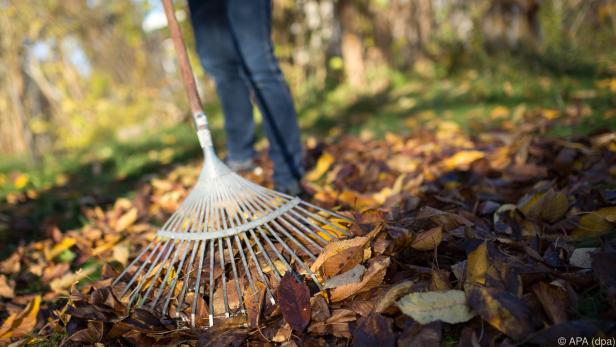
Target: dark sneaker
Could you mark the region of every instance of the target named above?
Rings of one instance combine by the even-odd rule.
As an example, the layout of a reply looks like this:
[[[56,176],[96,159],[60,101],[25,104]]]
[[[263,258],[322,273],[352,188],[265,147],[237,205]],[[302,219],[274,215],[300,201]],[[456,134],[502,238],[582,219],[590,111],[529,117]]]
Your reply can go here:
[[[284,194],[286,194],[292,196],[298,196],[302,194],[303,190],[298,181],[292,181],[287,183],[281,184],[275,184],[274,189],[275,190]]]
[[[237,161],[228,159],[225,161],[228,167],[233,171],[237,173],[249,172],[254,170],[257,166],[255,160],[251,158],[245,160]]]

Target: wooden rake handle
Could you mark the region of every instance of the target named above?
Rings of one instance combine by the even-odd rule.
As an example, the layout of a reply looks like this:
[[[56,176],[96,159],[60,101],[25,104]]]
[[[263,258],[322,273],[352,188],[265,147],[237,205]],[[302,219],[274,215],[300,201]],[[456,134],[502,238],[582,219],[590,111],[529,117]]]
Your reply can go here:
[[[164,9],[172,39],[176,52],[179,66],[184,87],[188,97],[192,113],[195,115],[203,112],[201,101],[198,92],[191,65],[188,56],[185,43],[176,18],[173,7],[172,0],[162,0]]]

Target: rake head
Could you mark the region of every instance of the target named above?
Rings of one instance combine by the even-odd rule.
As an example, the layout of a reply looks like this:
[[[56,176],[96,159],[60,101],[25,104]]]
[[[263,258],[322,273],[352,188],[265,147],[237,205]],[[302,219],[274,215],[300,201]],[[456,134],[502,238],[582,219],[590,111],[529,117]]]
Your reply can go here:
[[[293,197],[257,185],[232,172],[215,154],[211,146],[204,146],[205,162],[197,183],[178,209],[157,232],[155,237],[125,269],[113,283],[120,291],[120,296],[130,306],[157,309],[165,315],[179,317],[197,326],[196,318],[208,317],[209,326],[213,326],[215,318],[225,318],[235,314],[245,314],[244,292],[249,288],[255,291],[259,281],[265,285],[265,296],[274,304],[274,290],[285,271],[293,270],[308,276],[322,289],[321,281],[310,269],[309,265],[329,241],[348,235],[345,224],[351,222],[348,218]],[[206,138],[199,137],[202,143],[209,141],[209,131]]]

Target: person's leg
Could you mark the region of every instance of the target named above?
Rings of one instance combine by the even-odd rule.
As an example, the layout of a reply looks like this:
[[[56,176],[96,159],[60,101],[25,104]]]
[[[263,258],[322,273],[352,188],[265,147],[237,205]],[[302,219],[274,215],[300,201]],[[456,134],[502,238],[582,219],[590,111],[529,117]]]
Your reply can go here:
[[[303,173],[301,139],[295,110],[289,89],[279,68],[277,60],[273,53],[273,47],[271,41],[271,0],[227,0],[227,12],[235,44],[240,52],[247,76],[252,86],[259,107],[264,119],[264,129],[268,138],[270,146],[269,154],[274,164],[274,181],[277,186],[284,187],[297,182]]]
[[[239,54],[233,42],[226,13],[225,2],[220,0],[188,0],[190,13],[197,49],[202,65],[206,71],[214,80],[225,118],[225,129],[227,137],[228,156],[231,161],[240,163],[252,159],[255,153],[253,147],[255,139],[255,134],[252,105],[247,80],[242,76],[243,70]]]

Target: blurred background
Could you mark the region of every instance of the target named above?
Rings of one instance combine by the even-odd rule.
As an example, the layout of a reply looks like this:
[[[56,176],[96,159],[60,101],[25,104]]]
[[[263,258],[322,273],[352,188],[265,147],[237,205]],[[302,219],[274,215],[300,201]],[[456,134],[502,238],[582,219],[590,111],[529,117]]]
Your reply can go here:
[[[537,119],[554,122],[546,135],[573,138],[616,128],[616,2],[605,0],[273,0],[273,39],[277,55],[296,102],[305,141],[309,144],[350,133],[366,138],[384,136],[388,131],[404,135],[439,122],[450,122],[471,135],[494,129],[510,130]],[[137,181],[162,168],[199,158],[199,149],[189,121],[189,110],[181,84],[161,4],[157,1],[49,0],[2,0],[0,4],[0,229],[33,230],[33,225],[59,224],[62,230],[79,224],[78,206],[114,201]],[[222,117],[212,82],[204,75],[194,51],[190,53],[219,147],[223,149]],[[194,47],[185,1],[176,1],[177,12],[190,46]],[[12,207],[37,199],[37,204],[17,210]]]

